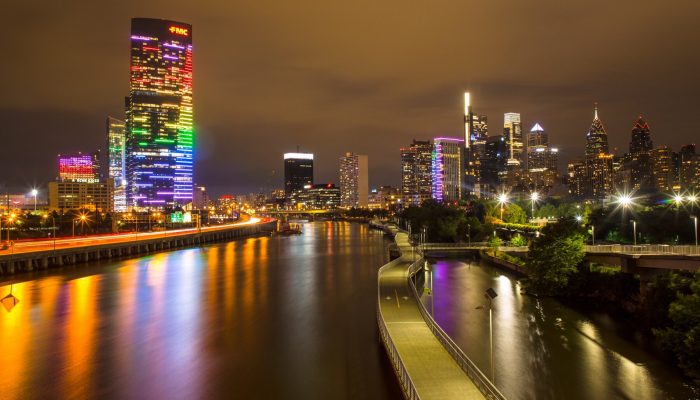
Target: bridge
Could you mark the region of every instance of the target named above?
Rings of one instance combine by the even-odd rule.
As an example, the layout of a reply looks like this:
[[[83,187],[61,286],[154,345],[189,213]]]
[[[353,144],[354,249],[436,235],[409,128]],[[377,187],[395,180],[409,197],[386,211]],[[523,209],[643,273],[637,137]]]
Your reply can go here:
[[[276,226],[276,220],[254,218],[248,221],[222,225],[154,232],[142,232],[106,235],[98,235],[83,237],[59,238],[52,240],[33,240],[16,242],[11,248],[0,251],[0,275],[4,275],[72,264],[115,257],[124,257],[223,240],[228,240],[274,230]]]
[[[385,227],[386,231],[394,236],[396,244],[400,252],[400,257],[382,267],[378,275],[378,303],[377,316],[380,336],[406,398],[411,399],[504,399],[504,397],[438,325],[427,311],[420,300],[411,276],[421,270],[424,260],[421,254],[409,243],[407,234],[394,227]]]

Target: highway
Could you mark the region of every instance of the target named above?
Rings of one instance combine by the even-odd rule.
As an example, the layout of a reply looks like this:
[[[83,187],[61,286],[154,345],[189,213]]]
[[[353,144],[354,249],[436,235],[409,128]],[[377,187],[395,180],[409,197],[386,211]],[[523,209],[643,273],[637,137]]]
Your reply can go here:
[[[0,255],[29,253],[53,250],[75,248],[98,245],[145,241],[163,237],[171,238],[200,232],[211,232],[228,229],[241,226],[252,225],[261,222],[268,222],[268,218],[252,218],[248,220],[235,223],[201,227],[152,232],[134,232],[118,234],[98,235],[94,235],[79,237],[62,237],[55,240],[47,239],[15,241],[13,246],[5,250],[0,250]]]

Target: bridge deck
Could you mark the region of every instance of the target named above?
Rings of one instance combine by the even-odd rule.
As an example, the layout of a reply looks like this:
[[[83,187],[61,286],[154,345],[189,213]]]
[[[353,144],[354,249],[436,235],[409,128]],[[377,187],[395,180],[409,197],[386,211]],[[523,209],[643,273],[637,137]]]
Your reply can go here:
[[[435,336],[425,322],[407,283],[408,270],[413,261],[413,252],[405,233],[396,233],[396,240],[403,256],[381,269],[379,275],[379,289],[380,301],[379,306],[390,336],[421,399],[484,399],[484,397],[468,376],[460,367]]]

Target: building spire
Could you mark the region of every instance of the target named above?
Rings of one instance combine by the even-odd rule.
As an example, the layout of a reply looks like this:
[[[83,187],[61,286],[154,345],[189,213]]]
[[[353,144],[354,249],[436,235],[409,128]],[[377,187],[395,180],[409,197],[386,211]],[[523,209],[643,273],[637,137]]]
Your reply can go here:
[[[598,119],[598,104],[596,101],[594,104],[594,120],[597,119]]]

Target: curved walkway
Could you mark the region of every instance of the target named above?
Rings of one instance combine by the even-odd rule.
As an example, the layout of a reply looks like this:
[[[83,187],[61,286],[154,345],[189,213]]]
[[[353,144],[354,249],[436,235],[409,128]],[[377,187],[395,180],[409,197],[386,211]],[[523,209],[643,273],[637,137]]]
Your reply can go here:
[[[482,394],[469,377],[446,350],[427,325],[420,312],[415,299],[408,284],[409,269],[414,260],[420,258],[419,254],[414,255],[406,234],[393,230],[396,242],[401,252],[401,257],[379,269],[379,310],[394,349],[397,353],[414,391],[413,395],[421,399],[485,399]]]

